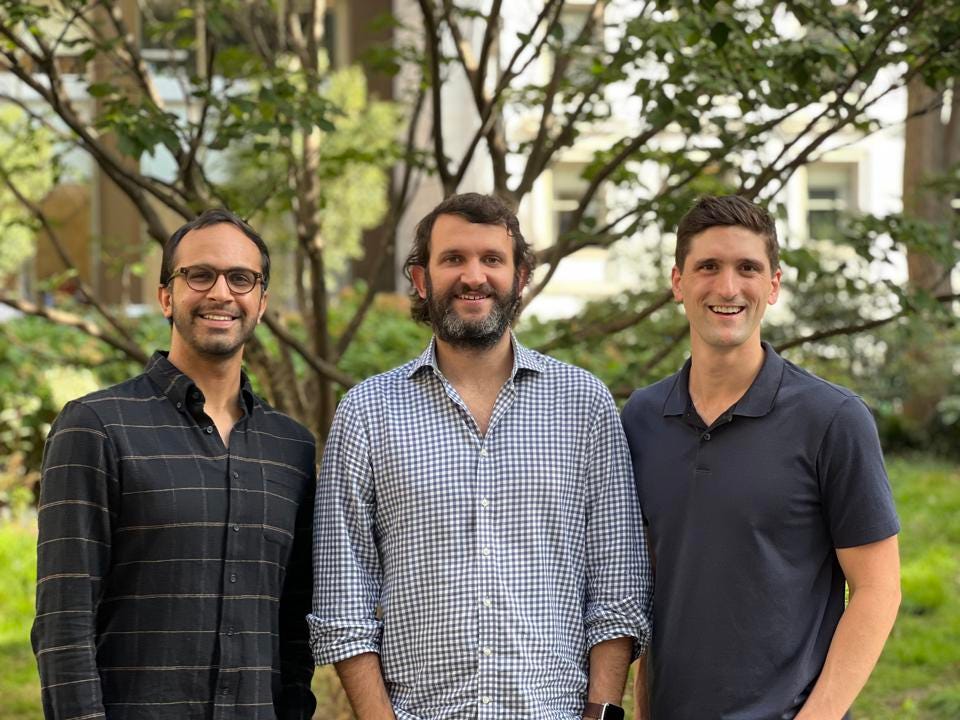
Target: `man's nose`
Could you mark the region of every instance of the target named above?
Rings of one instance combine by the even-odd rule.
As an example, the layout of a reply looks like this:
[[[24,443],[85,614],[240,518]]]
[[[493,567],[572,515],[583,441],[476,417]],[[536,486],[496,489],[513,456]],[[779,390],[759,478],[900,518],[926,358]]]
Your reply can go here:
[[[469,260],[463,267],[460,280],[465,284],[472,286],[483,284],[486,282],[486,275],[485,270],[479,260]]]
[[[720,271],[717,281],[717,291],[722,297],[730,299],[735,298],[738,293],[737,275],[734,268],[728,268]]]
[[[208,298],[220,301],[233,300],[233,294],[230,289],[225,274],[222,273],[217,275],[215,282],[206,293]]]

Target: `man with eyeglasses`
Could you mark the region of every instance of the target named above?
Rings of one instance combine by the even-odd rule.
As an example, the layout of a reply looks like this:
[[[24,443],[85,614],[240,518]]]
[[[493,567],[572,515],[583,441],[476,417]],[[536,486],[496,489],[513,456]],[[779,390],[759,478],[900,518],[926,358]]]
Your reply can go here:
[[[172,324],[170,352],[155,352],[142,375],[69,403],[54,423],[45,448],[39,512],[37,611],[32,637],[40,671],[45,718],[309,720],[316,705],[309,686],[313,671],[305,618],[310,608],[312,573],[310,560],[315,471],[315,441],[308,430],[255,397],[241,366],[243,350],[266,308],[271,259],[264,241],[250,226],[226,210],[209,210],[176,231],[164,247],[158,295],[162,311]]]

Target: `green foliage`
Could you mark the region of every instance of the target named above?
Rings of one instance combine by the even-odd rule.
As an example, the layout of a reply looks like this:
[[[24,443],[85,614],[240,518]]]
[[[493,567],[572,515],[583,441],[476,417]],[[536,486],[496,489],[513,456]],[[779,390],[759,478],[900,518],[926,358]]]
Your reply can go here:
[[[12,105],[0,106],[0,191],[0,235],[4,239],[0,243],[0,280],[19,271],[22,265],[34,252],[36,221],[3,180],[8,178],[29,201],[38,202],[52,187],[54,180],[52,159],[53,155],[51,133],[30,120],[20,108]]]
[[[352,67],[330,72],[326,85],[326,100],[338,109],[334,123],[319,135],[317,174],[320,180],[320,222],[326,271],[331,280],[345,271],[348,261],[362,255],[362,231],[375,227],[382,222],[387,211],[387,189],[390,169],[398,158],[392,132],[401,119],[396,105],[369,99],[365,77],[359,68]],[[231,144],[223,158],[227,179],[221,188],[230,205],[244,216],[257,211],[257,226],[268,229],[272,248],[293,248],[296,243],[288,220],[296,201],[293,191],[284,187],[290,164],[286,152],[271,151],[278,145],[273,127],[262,133],[251,134]],[[291,153],[300,147],[300,141],[294,141],[290,149]]]
[[[957,560],[960,555],[960,472],[956,466],[933,461],[923,456],[907,456],[890,460],[888,468],[902,526],[900,537],[903,578],[904,603],[894,629],[876,669],[854,708],[855,717],[870,720],[901,720],[908,718],[927,720],[952,720],[957,717],[956,702],[960,689],[960,579]]]

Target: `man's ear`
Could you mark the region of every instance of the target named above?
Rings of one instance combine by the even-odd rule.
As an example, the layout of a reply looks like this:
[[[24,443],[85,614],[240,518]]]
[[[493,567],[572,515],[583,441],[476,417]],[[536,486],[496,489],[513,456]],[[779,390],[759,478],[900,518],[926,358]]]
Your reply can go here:
[[[416,290],[421,299],[426,299],[427,295],[426,278],[426,272],[424,266],[415,265],[410,266],[411,279]]]
[[[260,322],[267,308],[268,303],[269,291],[264,290],[261,294],[257,319],[258,324]]]
[[[683,300],[682,291],[680,286],[681,272],[677,266],[674,266],[671,271],[671,285],[675,302],[682,302]]]
[[[771,291],[766,302],[771,306],[777,302],[781,285],[782,271],[778,268],[773,275],[771,283],[772,283]]]
[[[172,294],[169,285],[160,285],[158,288],[158,300],[164,317],[168,318],[172,318]]]
[[[530,280],[530,273],[528,268],[524,267],[519,269],[518,278],[518,294],[521,294],[528,284]]]

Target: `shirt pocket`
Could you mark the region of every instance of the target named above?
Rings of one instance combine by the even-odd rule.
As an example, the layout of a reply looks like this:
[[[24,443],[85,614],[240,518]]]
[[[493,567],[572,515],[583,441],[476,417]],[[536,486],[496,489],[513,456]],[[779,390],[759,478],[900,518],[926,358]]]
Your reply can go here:
[[[267,466],[263,470],[263,528],[264,538],[283,546],[291,545],[294,537],[298,507],[302,499],[306,484],[305,479],[292,471]]]

